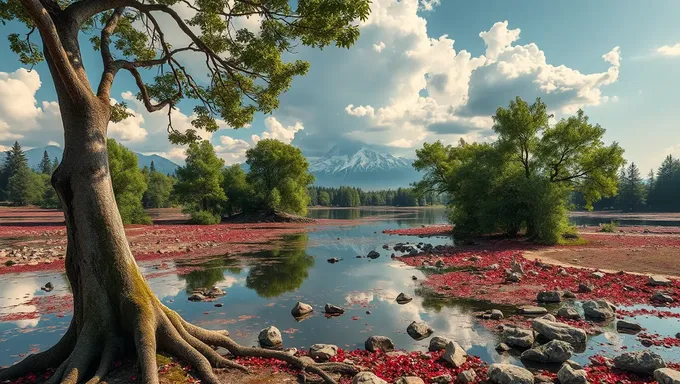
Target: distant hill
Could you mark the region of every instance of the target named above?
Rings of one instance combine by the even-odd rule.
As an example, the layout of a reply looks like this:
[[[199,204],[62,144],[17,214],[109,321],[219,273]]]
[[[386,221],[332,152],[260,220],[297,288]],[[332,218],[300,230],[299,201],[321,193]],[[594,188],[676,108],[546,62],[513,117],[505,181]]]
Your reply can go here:
[[[152,160],[157,171],[166,174],[173,174],[179,166],[173,162],[163,157],[156,155],[145,155],[138,153],[134,153],[137,155],[139,167],[150,166]],[[63,150],[59,147],[55,146],[47,146],[45,147],[35,148],[25,151],[29,168],[37,169],[43,156],[44,151],[46,151],[52,161],[55,157],[61,161],[62,154]]]
[[[392,189],[400,187],[407,187],[413,182],[419,181],[422,177],[412,166],[413,160],[394,156],[388,153],[380,153],[367,148],[362,148],[352,153],[342,153],[336,145],[326,155],[310,162],[309,170],[316,178],[314,185],[329,187],[350,186],[357,187],[367,190]]]

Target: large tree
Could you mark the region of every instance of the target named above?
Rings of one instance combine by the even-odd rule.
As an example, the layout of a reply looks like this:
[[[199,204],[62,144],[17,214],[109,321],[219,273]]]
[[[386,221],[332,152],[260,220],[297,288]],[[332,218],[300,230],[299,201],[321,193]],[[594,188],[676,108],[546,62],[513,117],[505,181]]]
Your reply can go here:
[[[293,146],[274,139],[265,139],[259,141],[255,147],[250,149],[246,153],[246,163],[251,167],[246,179],[254,190],[257,208],[276,209],[295,214],[305,214],[309,199],[307,188],[314,181],[314,177],[308,172],[308,162],[299,149]]]
[[[123,105],[112,106],[110,94],[115,78],[122,71],[131,75],[139,89],[137,96],[149,112],[170,111],[185,97],[195,101],[193,128],[180,133],[169,124],[170,139],[177,143],[187,143],[198,138],[197,129],[218,130],[217,117],[235,128],[247,125],[257,111],[270,112],[278,106],[278,96],[289,87],[292,77],[306,73],[309,64],[301,61],[285,62],[281,58],[298,44],[321,47],[331,44],[349,48],[356,40],[360,31],[355,22],[368,16],[370,0],[294,0],[295,10],[286,0],[162,0],[0,0],[0,19],[26,26],[26,32],[9,34],[10,45],[24,65],[32,66],[46,60],[57,95],[64,131],[64,151],[61,163],[52,176],[65,215],[67,230],[66,273],[73,291],[74,305],[73,319],[63,338],[53,347],[0,372],[0,381],[32,371],[55,367],[52,382],[74,383],[85,381],[90,368],[96,368],[90,383],[100,382],[110,369],[124,345],[134,345],[140,369],[139,383],[157,383],[156,351],[161,350],[179,356],[194,366],[205,383],[218,383],[211,367],[237,367],[235,363],[218,355],[210,346],[223,345],[235,356],[253,355],[280,358],[321,375],[328,382],[334,382],[322,369],[338,367],[310,364],[279,351],[266,351],[239,346],[222,333],[203,330],[188,323],[157,299],[140,273],[126,240],[122,220],[116,207],[107,159],[107,128],[110,120],[119,120],[128,116]],[[102,73],[86,72],[82,52],[87,48],[80,39],[87,38],[90,44],[100,52]],[[262,20],[258,33],[236,27],[239,18],[251,16]],[[176,4],[193,14],[187,21],[175,9]],[[149,83],[149,74],[159,74]]]

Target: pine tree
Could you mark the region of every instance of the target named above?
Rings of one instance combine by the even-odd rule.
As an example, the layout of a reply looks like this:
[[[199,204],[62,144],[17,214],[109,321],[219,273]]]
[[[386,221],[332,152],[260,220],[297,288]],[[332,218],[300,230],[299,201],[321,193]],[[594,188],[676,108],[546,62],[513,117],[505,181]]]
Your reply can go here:
[[[623,179],[620,194],[620,208],[625,211],[639,211],[644,207],[645,201],[646,190],[641,178],[639,168],[632,162],[629,167],[622,172]]]
[[[153,159],[150,164],[149,170],[151,174],[152,173],[156,172],[156,170],[155,165]]]
[[[58,158],[56,156],[53,160],[52,165],[52,172],[54,172],[57,168],[59,164]]]
[[[11,149],[6,152],[6,159],[3,167],[0,173],[0,193],[3,200],[9,198],[9,181],[18,171],[24,167],[27,167],[27,162],[26,157],[19,143],[15,142]]]
[[[52,164],[50,160],[49,156],[46,150],[45,150],[43,154],[43,157],[40,163],[38,169],[41,173],[50,175],[52,172]]]

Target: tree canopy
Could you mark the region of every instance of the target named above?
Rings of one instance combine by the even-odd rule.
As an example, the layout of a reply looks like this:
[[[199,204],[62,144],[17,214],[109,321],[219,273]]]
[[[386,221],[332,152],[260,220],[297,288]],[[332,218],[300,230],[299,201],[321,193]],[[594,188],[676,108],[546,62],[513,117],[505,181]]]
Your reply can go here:
[[[623,164],[623,151],[617,143],[606,146],[602,140],[605,130],[601,126],[591,124],[583,110],[550,126],[546,105],[539,99],[530,105],[519,97],[509,103],[508,108],[498,108],[493,118],[497,140],[492,143],[466,143],[462,139],[456,147],[437,142],[425,145],[416,151],[417,157],[413,167],[426,173],[423,180],[415,185],[418,191],[449,192],[452,199],[452,211],[451,220],[455,223],[457,232],[480,233],[504,232],[513,235],[523,231],[538,241],[552,243],[559,242],[563,233],[568,230],[566,214],[571,191],[580,191],[589,208],[594,201],[616,194],[618,183],[617,171]]]

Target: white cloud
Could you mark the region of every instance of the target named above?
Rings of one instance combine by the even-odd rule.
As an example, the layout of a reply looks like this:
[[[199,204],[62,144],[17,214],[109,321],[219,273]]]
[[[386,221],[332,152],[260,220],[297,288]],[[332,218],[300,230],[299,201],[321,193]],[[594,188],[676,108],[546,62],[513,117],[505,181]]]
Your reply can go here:
[[[620,65],[620,48],[621,47],[617,46],[616,47],[612,49],[612,50],[601,57],[607,62],[617,67],[621,66]]]
[[[421,9],[424,11],[433,11],[436,6],[440,5],[441,0],[421,0]]]
[[[268,116],[264,122],[266,129],[260,136],[254,135],[251,136],[252,141],[255,143],[262,139],[275,139],[287,144],[291,143],[295,136],[296,132],[304,129],[304,127],[300,121],[296,121],[294,125],[289,126],[285,126],[272,116]]]
[[[373,50],[379,53],[382,52],[385,47],[386,46],[384,42],[380,41],[382,42],[376,43],[378,44],[373,44]]]
[[[658,53],[664,56],[672,56],[670,57],[680,56],[680,42],[673,45],[665,45],[658,48],[657,49],[657,53]]]
[[[50,146],[54,146],[61,147],[61,144],[55,141],[48,141],[47,145]]]
[[[245,159],[245,152],[250,148],[250,144],[243,140],[230,137],[225,135],[220,137],[220,144],[214,147],[216,154],[224,160],[227,165],[238,163],[242,163]]]

